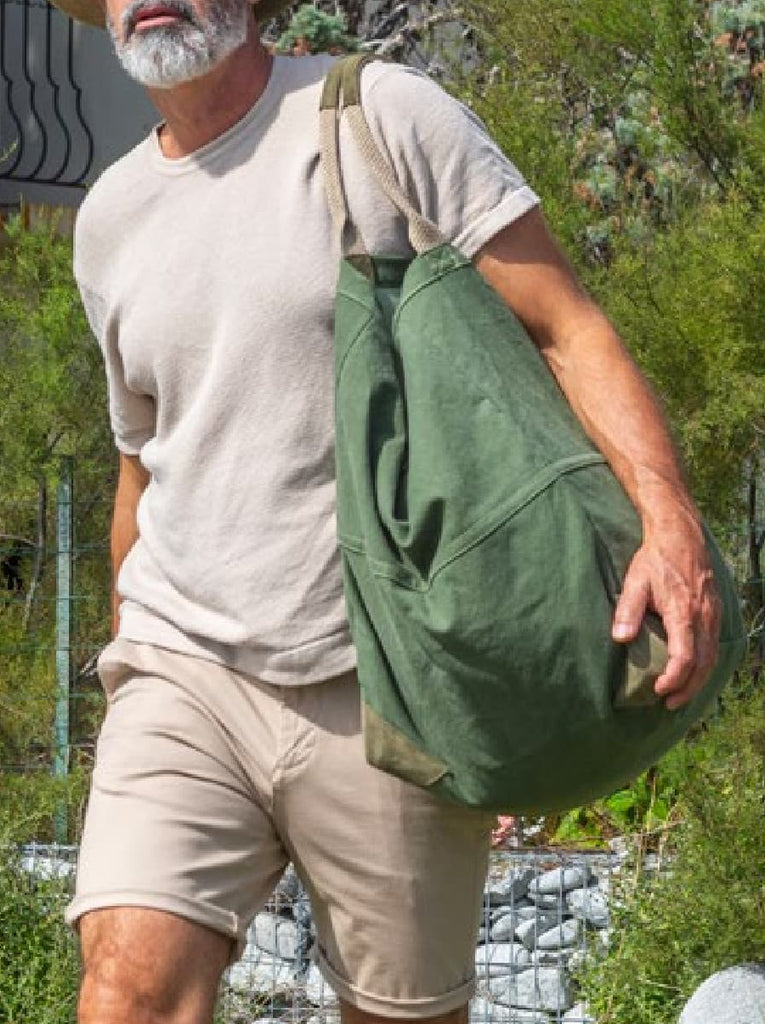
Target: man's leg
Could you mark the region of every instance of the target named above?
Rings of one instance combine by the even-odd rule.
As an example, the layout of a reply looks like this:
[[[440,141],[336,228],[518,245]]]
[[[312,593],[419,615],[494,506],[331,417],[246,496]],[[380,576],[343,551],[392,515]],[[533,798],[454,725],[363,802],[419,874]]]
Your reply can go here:
[[[78,1009],[78,1024],[211,1024],[220,980],[230,955],[232,939],[205,927],[169,913],[136,907],[116,907],[92,912],[83,916],[80,923],[83,976]]]
[[[344,1024],[395,1024],[413,1021],[462,1024],[475,981],[475,948],[494,817],[452,804],[367,765],[360,730],[359,689],[353,673],[325,683],[290,689],[283,699],[294,710],[294,751],[275,787],[274,819],[312,900],[317,937],[317,963],[325,979],[344,1003]]]
[[[99,668],[110,702],[100,737],[79,860],[76,897],[67,909],[67,920],[80,931],[84,971],[79,1020],[87,1024],[209,1024],[221,972],[245,940],[249,920],[265,904],[286,864],[286,854],[267,811],[280,707],[268,690],[237,678],[222,666],[146,645],[117,640],[102,657]]]

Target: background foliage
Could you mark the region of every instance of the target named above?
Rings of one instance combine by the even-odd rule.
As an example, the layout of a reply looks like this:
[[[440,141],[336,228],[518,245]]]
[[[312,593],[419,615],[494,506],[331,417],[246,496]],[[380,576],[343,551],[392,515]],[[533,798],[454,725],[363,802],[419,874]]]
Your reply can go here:
[[[765,241],[765,110],[762,103],[765,15],[762,3],[708,3],[703,0],[524,0],[413,2],[345,0],[338,11],[330,0],[288,13],[269,31],[278,48],[295,53],[363,47],[408,60],[432,73],[479,114],[543,199],[546,216],[580,276],[610,314],[663,401],[697,498],[737,569],[751,631],[753,679],[761,677],[763,609],[762,561],[765,411]],[[9,221],[0,235],[0,765],[0,820],[9,841],[49,837],[54,810],[65,800],[76,823],[83,800],[99,702],[87,666],[107,637],[109,575],[105,546],[115,461],[108,429],[101,360],[82,315],[71,273],[71,245],[52,228],[25,230],[22,219]],[[609,961],[584,980],[601,1024],[673,1024],[683,999],[706,974],[738,959],[765,959],[763,832],[765,721],[761,697],[738,683],[715,722],[625,791],[549,823],[544,836],[579,843],[634,829],[674,852],[673,875],[628,893]],[[0,867],[0,949],[0,972],[11,979],[0,1010],[2,1020],[57,1022],[70,1010],[71,955],[49,923],[54,894],[24,883],[11,851]],[[53,498],[61,455],[77,458],[77,579],[78,655],[74,693],[89,698],[73,706],[76,735],[83,739],[68,785],[48,779],[52,753],[54,553]],[[23,942],[35,950],[29,975],[13,965]],[[61,989],[49,964],[61,958]],[[38,987],[48,971],[50,991]]]
[[[77,951],[73,937],[64,924],[62,913],[68,890],[68,879],[32,872],[23,863],[18,851],[5,836],[0,849],[0,1019],[7,1024],[72,1024],[75,1018],[75,1007],[79,967]]]
[[[671,843],[671,868],[652,879],[641,878],[639,863],[635,863],[639,885],[627,876],[623,881],[609,955],[584,973],[583,986],[598,1024],[675,1024],[683,1005],[703,980],[718,970],[737,963],[765,961],[765,845],[761,842],[765,824],[765,692],[760,688],[729,702],[724,715],[718,716],[697,742],[679,747],[673,756],[679,785]]]

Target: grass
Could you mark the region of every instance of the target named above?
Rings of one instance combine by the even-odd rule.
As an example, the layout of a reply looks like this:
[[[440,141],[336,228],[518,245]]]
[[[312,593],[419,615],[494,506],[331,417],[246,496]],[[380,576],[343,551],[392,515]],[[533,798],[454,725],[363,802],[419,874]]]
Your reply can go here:
[[[72,1024],[75,1019],[76,990],[79,967],[75,941],[63,921],[62,911],[67,897],[67,880],[38,877],[24,869],[16,846],[5,841],[0,846],[0,1020],[5,1024]]]
[[[706,977],[726,966],[765,959],[765,691],[754,689],[747,693],[728,697],[726,707],[698,739],[675,752],[673,770],[679,777],[676,826],[668,836],[669,870],[651,880],[642,878],[625,885],[622,908],[616,910],[613,938],[608,958],[588,968],[582,978],[584,993],[599,1024],[675,1024],[685,1002]]]

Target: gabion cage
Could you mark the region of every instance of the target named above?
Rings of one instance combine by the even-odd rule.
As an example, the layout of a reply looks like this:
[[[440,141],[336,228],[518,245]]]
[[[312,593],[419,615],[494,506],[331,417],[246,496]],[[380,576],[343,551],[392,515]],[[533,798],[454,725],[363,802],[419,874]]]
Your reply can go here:
[[[615,855],[538,850],[513,850],[493,853],[485,887],[476,957],[477,992],[470,1005],[470,1024],[594,1024],[577,992],[576,970],[588,958],[604,954],[609,942],[609,896],[620,861]],[[267,904],[251,923],[243,956],[225,972],[216,1020],[220,1024],[339,1024],[340,1013],[337,995],[323,979],[312,956],[315,937],[309,900],[292,867],[288,868]],[[73,889],[77,847],[30,845],[22,848],[21,866],[31,877],[61,880],[62,905]]]

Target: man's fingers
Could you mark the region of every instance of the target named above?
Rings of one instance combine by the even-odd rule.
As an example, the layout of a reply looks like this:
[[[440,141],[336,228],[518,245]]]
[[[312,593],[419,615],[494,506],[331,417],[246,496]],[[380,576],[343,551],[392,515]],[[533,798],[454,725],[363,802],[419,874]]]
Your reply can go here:
[[[639,573],[634,561],[625,578],[622,591],[615,610],[612,631],[613,640],[622,643],[628,643],[635,639],[639,632],[648,607],[650,591],[650,582],[647,576]]]
[[[721,606],[706,553],[683,552],[682,544],[678,555],[677,545],[668,551],[655,542],[643,546],[635,555],[625,576],[622,593],[615,609],[612,630],[613,640],[627,644],[637,637],[647,611],[655,611],[661,618],[667,635],[668,663],[655,684],[655,693],[671,711],[689,702],[702,688],[717,659]]]
[[[692,624],[688,622],[683,623],[666,619],[664,623],[667,634],[669,658],[665,671],[658,677],[655,686],[655,693],[662,697],[681,692],[696,668],[697,652],[695,632]]]
[[[668,625],[668,636],[670,648],[670,660],[664,673],[657,679],[655,690],[659,696],[666,697],[665,704],[668,710],[676,710],[689,702],[699,693],[717,661],[719,646],[719,631],[721,615],[720,603],[716,596],[706,604],[695,628],[690,623],[674,628]]]

